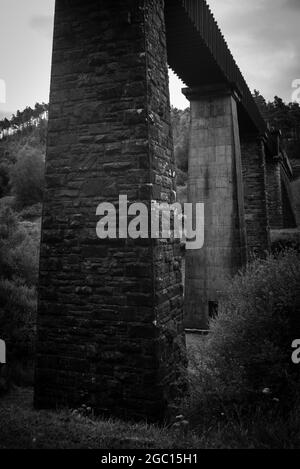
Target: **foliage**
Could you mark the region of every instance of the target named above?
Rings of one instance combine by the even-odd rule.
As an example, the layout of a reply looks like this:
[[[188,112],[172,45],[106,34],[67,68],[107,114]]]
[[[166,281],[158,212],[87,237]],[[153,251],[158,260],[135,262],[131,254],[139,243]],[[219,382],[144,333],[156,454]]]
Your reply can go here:
[[[44,119],[40,119],[37,125],[31,125],[26,127],[22,127],[18,132],[1,141],[0,150],[0,199],[12,195],[16,195],[16,208],[21,209],[41,202],[42,198],[44,181],[44,171],[45,149],[47,130],[47,121]],[[42,112],[43,105],[36,105],[37,112]]]
[[[189,131],[190,117],[190,113],[189,109],[182,111],[172,107],[172,111],[171,116],[173,133],[174,147],[175,159],[177,168],[185,173],[187,172],[188,166],[188,147]],[[179,185],[184,181],[180,180]]]
[[[25,357],[32,357],[34,353],[36,312],[36,292],[34,287],[29,287],[21,280],[17,278],[13,280],[0,280],[0,316],[1,336],[6,340],[9,352],[10,361],[18,359],[23,361]]]
[[[27,146],[25,146],[18,152],[18,159],[11,171],[11,178],[12,190],[16,196],[17,202],[20,207],[28,206],[42,201],[43,196],[44,178],[44,154],[39,149]]]
[[[272,241],[271,248],[273,253],[277,253],[283,251],[287,249],[293,249],[300,253],[300,231],[297,229],[285,229],[281,230],[273,230],[271,234],[271,243]]]
[[[10,207],[4,206],[0,208],[0,324],[1,336],[7,343],[9,359],[10,363],[16,360],[24,361],[27,358],[33,357],[35,336],[36,306],[36,287],[38,271],[38,261],[39,231],[38,227],[32,228],[30,232],[19,220],[15,212],[14,213]]]
[[[263,116],[269,123],[271,127],[281,130],[289,158],[294,159],[300,158],[300,106],[298,102],[285,103],[280,97],[275,96],[273,101],[267,102],[261,94],[256,89],[253,96]]]
[[[294,449],[300,447],[299,412],[299,407],[295,407],[292,412],[282,415],[276,410],[276,405],[265,413],[260,406],[249,415],[244,416],[240,408],[236,408],[235,413],[229,414],[225,408],[221,414],[215,414],[211,420],[206,420],[202,413],[198,418],[198,422],[193,425],[185,435],[180,437],[172,428],[155,426],[142,423],[125,422],[115,419],[104,419],[90,415],[80,409],[72,411],[67,410],[53,411],[43,410],[37,411],[32,408],[32,390],[16,388],[13,392],[0,401],[0,449],[133,449],[194,449]]]
[[[179,169],[177,169],[177,173],[176,182],[177,186],[182,186],[180,187],[186,186],[188,177],[187,174]]]
[[[236,276],[226,289],[217,318],[211,321],[211,332],[205,347],[205,355],[201,354],[202,359],[196,364],[198,377],[201,377],[201,386],[206,388],[206,392],[216,393],[223,398],[230,399],[230,397],[248,400],[256,399],[264,389],[269,389],[273,396],[294,396],[298,394],[300,380],[295,365],[291,362],[292,348],[292,341],[300,336],[300,254],[293,250],[288,250],[277,255],[270,255],[264,260],[257,260],[248,266],[245,272]]]
[[[44,103],[40,104],[41,103],[36,103],[33,110],[29,105],[22,111],[18,110],[15,115],[12,116],[10,120],[6,118],[0,121],[0,130],[3,129],[15,128],[20,128],[20,126],[28,124],[32,119],[38,119],[44,112],[48,111],[49,105]]]
[[[38,218],[41,217],[42,213],[42,205],[41,203],[37,203],[37,204],[23,208],[19,214],[20,218],[21,218],[24,220],[33,220]]]
[[[17,277],[23,279],[27,285],[31,286],[36,284],[37,280],[38,248],[38,233],[37,231],[29,236],[28,231],[20,224],[16,215],[9,207],[0,208],[0,254],[1,276],[10,279]]]
[[[10,176],[9,172],[10,172],[8,165],[3,162],[4,163],[0,163],[0,199],[9,193],[10,185]]]

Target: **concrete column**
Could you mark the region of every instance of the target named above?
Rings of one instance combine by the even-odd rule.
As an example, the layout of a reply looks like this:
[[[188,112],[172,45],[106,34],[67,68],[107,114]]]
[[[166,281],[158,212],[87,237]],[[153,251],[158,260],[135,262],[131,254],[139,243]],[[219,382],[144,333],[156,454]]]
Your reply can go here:
[[[204,329],[208,327],[209,316],[215,314],[220,296],[224,288],[224,283],[226,278],[236,273],[245,262],[246,244],[244,218],[244,202],[241,167],[241,160],[236,100],[231,91],[222,86],[209,89],[188,89],[183,91],[191,103],[191,120],[189,154],[188,202],[193,203],[203,202],[205,206],[205,236],[204,247],[198,251],[186,251],[185,327],[191,329]]]
[[[247,238],[248,256],[250,259],[254,256],[263,256],[270,247],[270,239],[269,220],[267,206],[267,182],[265,149],[263,140],[257,135],[243,135],[241,138],[241,148],[243,176],[245,203],[244,202]]]
[[[39,289],[38,328],[35,403],[37,407],[49,407],[89,405],[99,413],[127,418],[161,420],[167,416],[173,400],[179,392],[180,370],[184,360],[182,293],[180,265],[180,246],[176,241],[122,238],[99,240],[96,234],[96,226],[100,219],[95,210],[102,201],[112,203],[118,209],[119,195],[127,195],[129,204],[142,201],[149,209],[152,199],[172,203],[175,191],[175,166],[172,144],[163,0],[71,0],[56,0],[56,6],[46,168],[46,188],[43,213]]]

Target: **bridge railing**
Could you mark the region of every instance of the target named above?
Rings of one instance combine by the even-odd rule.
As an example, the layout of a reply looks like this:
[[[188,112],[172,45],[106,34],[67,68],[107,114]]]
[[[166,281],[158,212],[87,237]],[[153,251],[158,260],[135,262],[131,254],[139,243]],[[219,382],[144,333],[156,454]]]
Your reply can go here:
[[[184,7],[190,18],[210,52],[229,84],[233,86],[239,94],[242,103],[255,125],[263,135],[267,131],[267,126],[256,104],[245,80],[238,66],[235,61],[216,21],[208,5],[205,0],[181,0]]]

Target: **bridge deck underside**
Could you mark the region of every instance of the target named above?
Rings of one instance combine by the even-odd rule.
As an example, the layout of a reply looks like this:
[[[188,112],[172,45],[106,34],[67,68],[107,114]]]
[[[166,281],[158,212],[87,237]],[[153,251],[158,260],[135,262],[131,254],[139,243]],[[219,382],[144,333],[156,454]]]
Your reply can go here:
[[[250,91],[234,59],[208,6],[204,0],[165,0],[165,11],[168,57],[168,63],[171,68],[188,87],[195,87],[218,84],[227,84],[237,92],[240,98],[239,109],[239,120],[241,131],[258,131],[263,134],[266,130],[266,125],[253,99]]]

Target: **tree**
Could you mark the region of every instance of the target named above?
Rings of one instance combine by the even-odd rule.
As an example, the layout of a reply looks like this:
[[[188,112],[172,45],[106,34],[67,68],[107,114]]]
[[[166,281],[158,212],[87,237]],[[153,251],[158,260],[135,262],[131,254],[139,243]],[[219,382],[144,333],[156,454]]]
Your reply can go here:
[[[273,101],[266,102],[266,101],[259,91],[254,90],[253,97],[261,113],[270,126],[282,131],[283,138],[288,154],[293,158],[300,158],[300,108],[299,103],[295,102],[287,104],[280,97],[275,96]]]
[[[18,153],[18,158],[16,163],[11,170],[11,180],[13,193],[16,195],[17,202],[20,207],[28,206],[42,201],[44,182],[44,155],[39,149],[27,146],[24,146]]]
[[[189,133],[190,117],[190,113],[189,109],[182,111],[175,108],[172,108],[171,116],[172,120],[175,159],[177,168],[186,173],[188,169],[188,155]]]
[[[9,190],[10,177],[9,173],[9,169],[8,165],[3,162],[4,163],[0,163],[0,198],[1,198],[7,194]]]

